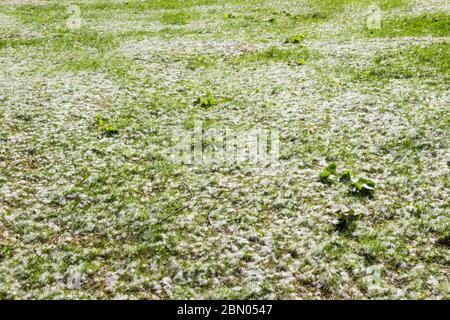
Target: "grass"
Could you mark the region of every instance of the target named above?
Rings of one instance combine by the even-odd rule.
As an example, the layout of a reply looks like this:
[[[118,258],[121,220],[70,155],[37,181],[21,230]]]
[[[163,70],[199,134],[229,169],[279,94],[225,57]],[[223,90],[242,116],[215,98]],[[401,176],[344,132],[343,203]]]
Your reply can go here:
[[[417,45],[408,47],[398,50],[390,50],[387,52],[379,53],[374,57],[370,66],[356,72],[355,78],[364,79],[368,81],[378,80],[387,81],[395,79],[422,78],[426,78],[435,77],[442,78],[444,82],[448,82],[450,74],[450,66],[448,56],[449,44],[445,42],[433,44],[429,46]]]
[[[253,63],[262,63],[281,62],[285,62],[291,64],[297,64],[301,59],[306,60],[310,58],[314,57],[314,54],[303,48],[283,48],[276,46],[272,46],[262,51],[246,53],[238,57],[231,62],[236,64]]]
[[[351,10],[366,9],[369,5],[374,5],[378,6],[382,10],[390,10],[402,8],[403,9],[410,7],[410,2],[406,0],[377,0],[373,1],[363,0],[364,1],[358,0],[327,0],[321,1],[309,0],[306,2],[308,8],[317,14],[318,12],[321,15],[333,15],[341,13],[346,10]]]
[[[450,34],[450,17],[445,14],[426,14],[412,17],[408,16],[394,17],[384,20],[381,29],[368,31],[371,36],[376,37],[397,37],[401,36],[403,37],[426,36],[448,37]]]
[[[195,21],[194,20],[199,17],[190,12],[182,11],[178,11],[174,12],[167,12],[163,14],[161,18],[161,22],[164,24],[175,25],[183,25],[187,24],[191,21]]]
[[[282,6],[274,0],[214,0],[158,1],[92,1],[79,3],[82,21],[81,29],[69,30],[66,24],[69,14],[63,2],[0,4],[0,17],[6,16],[0,30],[0,272],[0,299],[63,299],[86,298],[175,299],[179,298],[224,299],[365,299],[369,298],[402,299],[448,299],[448,170],[449,115],[448,106],[449,64],[448,15],[429,1],[426,14],[415,1],[292,0]],[[199,120],[205,133],[213,130],[247,132],[259,127],[280,134],[280,162],[252,166],[249,162],[230,164],[180,164],[171,158],[176,138],[191,140]],[[373,181],[377,187],[368,197],[351,192],[352,183],[338,179],[344,169]],[[366,8],[374,2],[383,12],[381,29],[368,32]],[[217,140],[211,137],[200,142],[211,150]],[[326,167],[330,174],[326,184],[318,178]],[[69,287],[73,277],[79,277],[80,288]],[[250,151],[252,141],[243,144]]]
[[[134,0],[132,1],[112,3],[105,1],[97,1],[80,6],[80,8],[88,10],[97,10],[101,11],[108,10],[116,10],[120,11],[127,10],[157,10],[183,9],[187,7],[203,6],[212,5],[220,3],[218,0],[192,0],[187,3],[182,0],[168,1],[164,0],[146,1],[140,1]],[[228,1],[232,3],[234,1]]]
[[[40,39],[0,39],[0,49],[7,48],[15,48],[25,46],[34,46],[40,44],[42,40]]]

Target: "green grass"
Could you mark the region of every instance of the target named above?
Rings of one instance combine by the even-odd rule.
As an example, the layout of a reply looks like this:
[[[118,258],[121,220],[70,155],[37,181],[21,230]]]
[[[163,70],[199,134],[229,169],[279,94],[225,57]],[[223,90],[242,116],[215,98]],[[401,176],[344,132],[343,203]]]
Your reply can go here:
[[[7,21],[0,26],[0,275],[0,299],[130,298],[134,299],[215,298],[230,299],[287,299],[448,298],[448,180],[449,112],[448,105],[449,69],[448,15],[430,2],[427,14],[421,14],[414,1],[294,0],[282,4],[273,0],[158,0],[102,1],[78,2],[83,22],[79,30],[67,29],[67,5],[63,0],[34,4],[0,4],[0,17]],[[177,138],[191,137],[196,121],[202,121],[203,131],[232,129],[243,133],[258,128],[280,133],[280,164],[191,165],[179,164],[170,158]],[[358,177],[370,178],[377,186],[371,197],[356,196],[349,191],[351,183],[338,180],[345,167]],[[366,8],[374,3],[383,10],[382,30],[366,31]],[[79,270],[83,276],[80,290],[66,288],[71,270]],[[318,176],[330,164],[337,163],[337,170],[322,184]],[[373,289],[367,279],[381,265],[379,288]],[[345,228],[335,227],[342,219],[356,220]],[[203,147],[212,147],[216,141],[210,137],[200,142]],[[183,129],[182,136],[173,136],[174,129]],[[109,277],[116,276],[116,284],[108,285]],[[342,213],[353,213],[346,219]]]
[[[34,46],[42,44],[43,40],[41,39],[0,39],[0,50],[4,48],[14,48],[26,46]]]
[[[188,57],[186,58],[187,64],[187,68],[191,70],[196,70],[200,68],[210,68],[215,66],[217,61],[218,57],[211,56],[205,55],[200,55],[198,56],[192,57]]]
[[[317,52],[311,51],[301,47],[293,48],[277,46],[272,46],[268,48],[261,51],[253,52],[246,53],[231,60],[230,63],[239,65],[242,64],[267,63],[278,62],[284,62],[290,64],[294,66],[299,65],[306,63],[310,59],[316,59],[321,55]]]
[[[196,20],[199,16],[193,13],[195,12],[180,11],[176,11],[174,12],[166,12],[162,15],[161,20],[162,24],[177,25],[183,25]]]
[[[66,6],[58,4],[37,5],[29,4],[24,4],[22,5],[16,6],[11,9],[14,16],[19,19],[19,21],[25,24],[43,27],[46,29],[50,26],[55,26],[58,22],[62,22],[70,16],[66,12]]]
[[[449,56],[450,44],[445,42],[425,46],[421,45],[410,46],[399,50],[389,50],[385,53],[381,52],[376,55],[372,60],[369,66],[361,70],[354,70],[354,78],[369,81],[387,81],[395,79],[425,78],[434,77],[442,78],[447,83],[450,79],[450,63]]]
[[[407,16],[399,17],[394,17],[382,20],[382,28],[378,30],[373,30],[367,31],[371,37],[407,37],[430,36],[435,36],[446,37],[450,36],[450,16],[445,14],[426,14],[412,17]]]
[[[223,3],[223,1],[215,0],[191,0],[187,1],[181,0],[175,0],[173,1],[161,0],[143,1],[135,0],[129,0],[131,1],[112,3],[108,1],[95,1],[85,4],[79,7],[88,10],[97,10],[101,11],[108,10],[119,10],[117,11],[132,10],[134,11],[139,10],[155,10],[166,9],[164,10],[173,9],[183,9],[187,7],[202,6],[212,5],[220,3]],[[230,1],[226,1],[232,3],[235,1]]]
[[[390,10],[398,8],[406,8],[410,5],[409,1],[405,0],[322,0],[324,1],[306,0],[307,7],[317,14],[324,15],[335,15],[340,13],[347,9],[350,10],[359,10],[368,8],[368,6],[372,5],[376,5],[382,10]]]

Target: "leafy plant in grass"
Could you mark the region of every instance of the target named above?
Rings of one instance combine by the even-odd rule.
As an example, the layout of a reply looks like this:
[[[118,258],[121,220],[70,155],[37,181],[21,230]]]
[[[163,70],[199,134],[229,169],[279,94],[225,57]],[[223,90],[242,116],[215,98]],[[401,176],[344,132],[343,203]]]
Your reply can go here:
[[[340,173],[339,178],[339,182],[346,183],[350,182],[351,188],[351,193],[364,196],[372,196],[372,194],[376,189],[376,185],[374,181],[366,178],[352,177],[351,170],[346,169]],[[332,175],[336,173],[337,166],[334,162],[326,167],[319,175],[319,179],[323,182],[329,183],[329,179]]]
[[[371,196],[374,191],[375,191],[376,187],[376,185],[374,181],[369,179],[363,178],[358,178],[356,177],[351,179],[352,188],[352,192],[355,194],[366,196]]]
[[[114,127],[110,124],[108,124],[103,127],[103,133],[106,135],[110,136],[118,133],[118,129]]]
[[[225,13],[224,15],[224,19],[233,19],[237,17],[231,13]]]
[[[104,121],[103,115],[99,114],[100,115],[97,115],[95,119],[97,127],[101,128],[102,127],[103,127],[105,122]]]
[[[195,100],[194,104],[203,108],[209,108],[213,106],[217,105],[217,101],[210,95],[209,96],[203,97],[199,97]]]
[[[299,34],[291,36],[285,40],[285,43],[297,44],[301,44],[306,37],[306,35],[302,34]]]
[[[340,175],[339,181],[342,182],[347,182],[351,180],[351,171],[347,169],[345,169]]]
[[[361,218],[361,214],[356,212],[353,210],[338,210],[336,213],[336,218],[335,223],[336,229],[340,231],[351,230],[355,227],[355,222],[359,220]]]
[[[319,179],[323,182],[328,182],[329,177],[336,172],[337,166],[335,163],[333,163],[325,167],[324,171],[319,174]]]
[[[118,129],[109,123],[108,124],[102,114],[98,114],[95,119],[98,129],[106,136],[110,136],[114,135],[118,133]]]

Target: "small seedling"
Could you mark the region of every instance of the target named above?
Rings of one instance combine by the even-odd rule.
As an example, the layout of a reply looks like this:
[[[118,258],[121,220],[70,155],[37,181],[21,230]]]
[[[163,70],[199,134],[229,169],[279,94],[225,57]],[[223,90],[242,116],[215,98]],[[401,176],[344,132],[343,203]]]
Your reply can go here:
[[[334,162],[326,167],[325,168],[323,172],[319,174],[319,178],[322,182],[326,182],[330,176],[336,172],[337,166]]]
[[[351,179],[352,187],[352,191],[353,193],[362,195],[367,196],[371,196],[372,192],[376,190],[376,186],[375,182],[369,179],[363,178],[353,178]]]
[[[345,170],[341,173],[340,178],[339,177],[340,182],[347,182],[351,180],[351,171],[347,169]]]
[[[336,172],[337,166],[335,163],[333,163],[329,165],[324,169],[332,173],[333,175]]]
[[[299,34],[297,35],[291,36],[285,40],[285,43],[298,44],[302,43],[303,41],[306,37],[304,34]]]
[[[194,103],[194,104],[199,106],[203,108],[209,108],[213,106],[217,105],[217,103],[215,99],[211,96],[207,96],[209,97],[198,97]]]
[[[98,127],[102,127],[104,124],[104,122],[103,115],[99,114],[100,115],[97,115],[95,119],[96,123],[96,124]]]
[[[108,136],[110,136],[118,133],[118,129],[114,127],[110,124],[108,124],[103,127],[103,133]]]
[[[339,182],[344,183],[350,183],[351,188],[351,192],[356,195],[359,195],[371,197],[373,192],[376,190],[376,185],[374,181],[366,178],[362,178],[354,177],[352,179],[352,174],[350,170],[346,169],[340,173],[339,178]],[[329,183],[329,179],[331,175],[335,174],[337,167],[335,163],[333,163],[324,168],[324,169],[319,175],[319,180],[325,183]]]
[[[112,125],[108,123],[107,123],[102,114],[100,114],[95,117],[96,125],[101,132],[102,130],[103,135],[110,136],[111,136],[118,133],[118,129],[116,128]]]
[[[327,181],[331,174],[329,171],[325,171],[320,174],[319,175],[319,179],[322,181]]]
[[[236,16],[230,13],[225,13],[224,16],[225,19],[232,19],[236,18]]]
[[[354,223],[360,219],[362,214],[358,213],[357,214],[354,210],[350,210],[344,211],[339,209],[336,213],[337,218],[335,221],[336,228],[339,230],[346,230],[350,229],[354,227]]]
[[[297,62],[298,65],[304,65],[306,63],[305,59],[299,59]]]

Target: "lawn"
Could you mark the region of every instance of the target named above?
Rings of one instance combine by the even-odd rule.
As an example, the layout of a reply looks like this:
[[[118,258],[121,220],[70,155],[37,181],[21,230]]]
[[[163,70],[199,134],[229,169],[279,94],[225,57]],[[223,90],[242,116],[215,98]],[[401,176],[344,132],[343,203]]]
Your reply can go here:
[[[8,0],[0,2],[0,299],[371,299],[450,299],[450,1],[427,0],[284,0],[86,0],[82,1]],[[267,161],[251,161],[252,142],[257,132],[267,132]],[[225,142],[233,142],[234,149],[218,148]],[[187,155],[183,162],[178,155],[183,149]],[[182,141],[188,142],[187,148],[179,148]],[[379,26],[368,23],[378,18]]]

